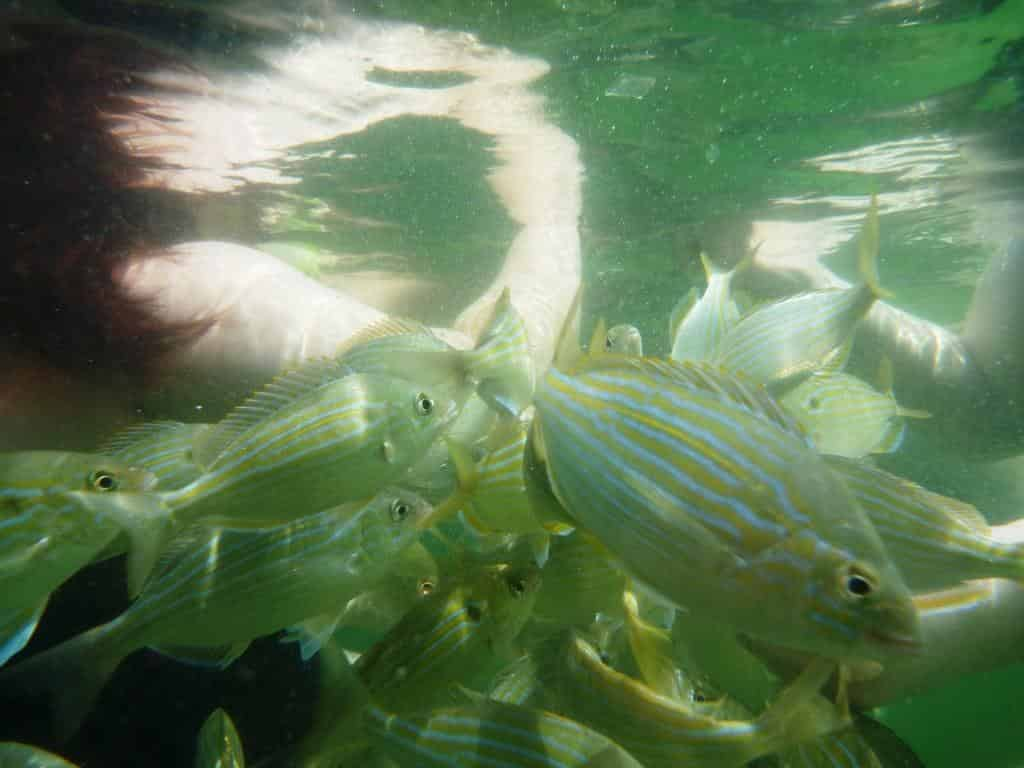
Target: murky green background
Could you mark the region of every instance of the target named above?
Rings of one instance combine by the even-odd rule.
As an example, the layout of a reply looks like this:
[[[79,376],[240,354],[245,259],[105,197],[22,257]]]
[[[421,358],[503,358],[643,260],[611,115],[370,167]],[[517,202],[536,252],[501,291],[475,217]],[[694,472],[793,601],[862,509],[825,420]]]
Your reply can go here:
[[[1024,0],[979,2],[743,1],[510,0],[503,2],[380,0],[355,3],[358,14],[475,32],[484,42],[547,60],[552,70],[537,86],[546,96],[549,117],[578,142],[586,175],[581,226],[588,313],[640,326],[650,351],[663,351],[672,304],[702,277],[696,256],[701,246],[723,259],[734,258],[753,218],[825,220],[848,213],[838,204],[848,196],[898,192],[925,202],[883,218],[881,276],[898,304],[946,325],[961,321],[975,280],[991,254],[1013,233],[1013,205],[1024,211],[1024,128]],[[288,168],[304,181],[289,190],[289,213],[240,235],[252,243],[275,239],[304,242],[327,251],[363,255],[358,267],[401,268],[437,281],[458,277],[463,291],[425,320],[445,322],[492,277],[515,230],[486,184],[489,140],[446,121],[406,117],[324,145],[304,147]],[[885,717],[932,768],[1024,765],[1019,705],[1024,668],[956,682],[930,696],[886,710]],[[889,168],[873,172],[824,172],[806,161],[822,155],[938,136],[979,143],[990,151],[983,163],[974,154],[950,158],[939,175],[921,179]],[[94,22],[125,27],[244,67],[247,38],[209,18],[183,27],[163,15],[120,11],[107,15],[82,1],[63,5]],[[995,479],[981,468],[961,465],[945,472],[955,490],[998,519],[1017,507],[1014,464]],[[344,214],[324,221],[311,212],[315,199]],[[841,249],[825,258],[842,272],[850,254]],[[284,198],[262,191],[261,204],[283,206]],[[380,263],[384,252],[396,263]]]

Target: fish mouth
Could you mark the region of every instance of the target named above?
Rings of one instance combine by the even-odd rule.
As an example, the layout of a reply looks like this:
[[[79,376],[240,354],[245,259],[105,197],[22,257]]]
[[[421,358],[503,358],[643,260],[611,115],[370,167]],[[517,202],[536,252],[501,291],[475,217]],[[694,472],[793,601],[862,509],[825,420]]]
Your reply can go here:
[[[914,634],[894,632],[890,632],[874,629],[865,633],[866,638],[874,643],[911,655],[918,655],[922,652],[924,644],[918,636]]]

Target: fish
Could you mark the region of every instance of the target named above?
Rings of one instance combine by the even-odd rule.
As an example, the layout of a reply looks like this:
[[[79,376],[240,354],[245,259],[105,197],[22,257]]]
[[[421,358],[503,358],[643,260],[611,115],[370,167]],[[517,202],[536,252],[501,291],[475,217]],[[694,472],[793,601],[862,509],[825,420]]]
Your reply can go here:
[[[451,766],[461,768],[480,768],[498,766],[510,768],[642,768],[641,763],[601,733],[554,713],[495,701],[485,701],[474,707],[443,708],[420,714],[407,715],[392,713],[373,705],[367,708],[364,718],[367,729],[379,746],[402,768],[418,768],[422,766]]]
[[[905,653],[918,643],[918,625],[909,590],[870,522],[847,489],[798,429],[785,428],[792,418],[783,413],[763,388],[706,364],[599,356],[575,359],[569,374],[556,365],[545,374],[537,390],[535,422],[552,489],[568,513],[600,540],[634,576],[677,605],[740,630],[837,659]]]
[[[245,761],[242,743],[231,717],[222,708],[217,708],[207,718],[198,734],[196,756],[194,764],[195,768],[245,768]]]
[[[913,593],[930,592],[952,588],[965,581],[989,578],[1004,578],[1024,583],[1024,541],[1002,541],[994,536],[985,518],[973,505],[930,491],[915,483],[864,462],[840,457],[827,457],[827,462],[851,491],[881,537]]]
[[[203,474],[203,467],[198,464],[193,449],[215,425],[203,423],[186,423],[174,421],[156,421],[129,426],[111,437],[99,447],[97,451],[153,473],[160,490],[173,490],[183,487]]]
[[[565,669],[558,712],[576,719],[613,739],[649,768],[685,765],[713,766],[719,768],[744,765],[752,760],[808,739],[829,733],[843,726],[844,722],[834,706],[817,693],[832,673],[835,665],[823,659],[810,663],[797,679],[779,694],[760,716],[750,721],[721,720],[701,714],[681,702],[659,695],[641,683],[607,666],[593,646],[577,634],[569,637],[564,662]]]
[[[0,742],[0,766],[7,768],[78,768],[74,764],[57,755],[34,746],[16,742]]]
[[[876,300],[889,295],[880,286],[877,275],[878,235],[877,200],[873,197],[859,239],[859,269],[862,283],[845,289],[830,289],[801,293],[754,309],[744,316],[723,336],[717,353],[710,359],[727,370],[745,375],[761,383],[782,382],[818,369],[847,341]]]
[[[172,654],[194,659],[196,647],[210,649],[210,660],[227,667],[252,639],[292,625],[306,618],[340,610],[349,600],[387,572],[390,561],[418,536],[417,520],[430,510],[426,503],[405,491],[387,488],[368,502],[336,507],[280,527],[256,531],[222,529],[197,526],[182,534],[170,546],[137,600],[116,619],[89,630],[0,673],[0,689],[46,695],[53,703],[54,726],[62,736],[73,734],[107,680],[129,653],[148,645]]]
[[[654,625],[641,618],[639,602],[636,594],[628,589],[622,595],[628,638],[633,657],[642,677],[643,682],[654,692],[672,700],[683,701],[691,697],[684,692],[682,676],[674,662],[671,636],[668,630]]]
[[[638,356],[643,356],[643,346],[641,332],[635,326],[627,324],[619,324],[608,329],[605,339],[605,349],[608,353]]]
[[[536,566],[500,564],[484,567],[480,573],[417,606],[355,665],[356,672],[376,701],[392,710],[407,711],[435,706],[445,694],[440,682],[457,673],[462,682],[471,679],[472,671],[490,666],[508,650],[529,616],[541,583],[541,571]]]
[[[32,451],[0,454],[0,595],[0,667],[23,648],[33,635],[52,593],[65,581],[93,561],[120,536],[128,541],[120,547],[129,551],[129,581],[152,567],[167,517],[154,520],[126,512],[118,503],[123,495],[144,492],[156,486],[157,478],[149,471],[112,458],[94,454],[48,451]]]
[[[57,451],[22,451],[0,453],[0,503],[64,492],[77,492],[103,494],[118,492],[143,492],[153,490],[157,485],[157,475],[145,469],[110,457],[89,453]]]
[[[318,708],[312,728],[297,749],[301,764],[308,765],[313,757],[349,751],[360,737],[357,707],[352,706],[352,697],[361,691],[379,705],[400,713],[421,710],[450,703],[453,695],[452,680],[471,686],[476,678],[485,678],[514,655],[514,640],[528,618],[542,580],[537,566],[500,563],[475,569],[420,602],[356,662],[353,669],[355,683],[342,679],[343,692],[329,691]]]
[[[717,267],[704,252],[699,255],[705,271],[707,286],[703,295],[698,300],[695,288],[677,304],[670,317],[669,338],[671,342],[670,358],[674,360],[711,360],[718,352],[724,338],[740,322],[740,311],[731,294],[731,284],[734,277],[752,263],[756,250],[727,272]]]
[[[890,392],[880,392],[860,378],[841,372],[816,372],[779,397],[779,401],[801,424],[820,453],[858,459],[873,453],[889,453],[898,449],[903,440],[906,418],[927,418],[931,415],[924,411],[902,408]]]
[[[530,404],[535,384],[535,373],[525,324],[512,303],[509,290],[505,289],[497,300],[472,350],[458,350],[435,336],[431,330],[415,322],[391,318],[375,323],[348,340],[335,354],[337,362],[355,372],[384,374],[402,377],[413,376],[425,385],[442,385],[448,388],[468,386],[500,415],[515,418]]]
[[[397,480],[426,453],[433,441],[450,425],[460,411],[457,392],[424,389],[415,382],[380,374],[348,374],[333,361],[315,361],[282,376],[234,410],[209,436],[202,451],[215,456],[201,476],[180,489],[159,494],[159,500],[181,528],[196,522],[240,528],[259,528],[291,521],[337,505],[369,498],[384,486]]]
[[[123,527],[114,515],[95,513],[65,494],[54,494],[18,499],[8,498],[0,503],[0,592],[3,596],[0,606],[0,667],[25,647],[32,636],[53,592],[68,579],[87,565],[122,532]]]
[[[613,560],[607,548],[588,531],[582,528],[577,528],[569,533],[552,538],[549,559],[544,568],[544,580],[534,610],[537,616],[562,625],[585,627],[593,622],[596,614],[617,614],[621,609],[622,594],[626,584],[627,577],[619,563]]]

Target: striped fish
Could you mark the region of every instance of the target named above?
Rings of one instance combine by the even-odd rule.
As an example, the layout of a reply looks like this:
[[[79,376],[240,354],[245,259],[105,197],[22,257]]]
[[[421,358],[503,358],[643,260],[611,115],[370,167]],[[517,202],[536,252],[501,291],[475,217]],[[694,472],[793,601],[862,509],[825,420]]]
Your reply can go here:
[[[640,763],[604,735],[554,713],[489,700],[475,707],[440,709],[428,713],[406,716],[387,712],[376,706],[367,707],[364,717],[366,726],[378,745],[402,768],[422,768],[426,766],[449,766],[463,768],[642,768]]]
[[[834,707],[817,693],[833,672],[834,665],[820,660],[811,664],[759,717],[751,721],[720,720],[698,713],[683,703],[657,694],[639,682],[605,666],[595,648],[577,635],[568,644],[559,711],[607,735],[635,756],[648,768],[675,768],[681,765],[695,765],[719,768],[738,767],[758,757],[833,731],[843,724]]]
[[[707,360],[715,357],[725,337],[740,322],[740,311],[731,294],[731,283],[735,275],[751,263],[753,254],[746,258],[732,270],[724,271],[714,265],[705,253],[701,253],[700,258],[705,271],[707,286],[703,295],[698,300],[695,288],[676,305],[670,318],[669,337],[672,343],[670,357],[674,360]]]
[[[180,523],[202,522],[240,527],[263,527],[296,519],[347,502],[368,498],[406,472],[428,449],[459,412],[458,393],[425,390],[412,381],[376,374],[345,374],[332,363],[317,362],[281,378],[234,411],[213,432],[205,449],[216,456],[202,475],[184,488],[159,495],[162,501]],[[332,373],[343,377],[331,380]]]
[[[15,742],[0,742],[0,766],[7,768],[76,768],[76,766],[59,756],[34,746]]]
[[[753,635],[836,658],[885,655],[915,644],[918,626],[910,594],[871,525],[846,488],[799,432],[782,427],[791,417],[758,403],[771,398],[746,385],[747,398],[727,397],[726,374],[697,364],[600,357],[578,362],[574,374],[551,368],[538,387],[535,424],[553,490],[569,513],[594,534],[633,574],[676,603]],[[696,371],[720,386],[698,388]]]
[[[194,763],[195,768],[245,768],[245,760],[241,740],[229,715],[222,708],[218,708],[209,715],[198,734],[196,756]]]
[[[426,327],[410,321],[388,319],[369,327],[346,342],[336,355],[337,361],[354,372],[383,374],[405,378],[413,378],[425,386],[438,385],[447,388],[456,388],[468,383],[474,386],[477,394],[501,415],[516,416],[531,402],[535,380],[532,358],[525,325],[510,299],[510,293],[507,289],[500,295],[472,350],[457,350],[438,338]]]
[[[457,492],[443,504],[438,506],[428,525],[436,524],[457,511],[462,511],[468,515],[472,523],[481,533],[496,532],[525,533],[544,532],[543,526],[534,513],[527,492],[524,470],[524,461],[527,438],[527,429],[517,421],[500,422],[483,443],[477,446],[475,451],[453,439],[446,439],[457,477]]]
[[[24,647],[34,632],[51,593],[115,542],[123,534],[128,543],[119,550],[129,549],[129,573],[148,572],[156,558],[161,532],[168,519],[163,514],[156,520],[125,510],[119,502],[156,486],[156,477],[150,472],[116,459],[95,454],[47,451],[30,451],[0,454],[0,666]]]
[[[877,204],[873,198],[860,238],[859,268],[862,280],[861,284],[845,289],[832,289],[803,293],[755,309],[743,317],[723,338],[717,354],[711,359],[728,370],[745,374],[762,383],[771,383],[816,370],[849,339],[859,322],[877,299],[885,296],[877,280],[878,227]]]
[[[16,500],[9,498],[0,503],[0,667],[26,645],[33,633],[53,591],[90,562],[122,532],[122,526],[115,515],[96,513],[66,494],[57,493]]]
[[[899,449],[905,430],[905,418],[923,418],[929,416],[926,412],[901,408],[891,393],[883,393],[857,377],[840,372],[814,373],[780,397],[779,401],[801,424],[820,453],[836,455],[857,459],[872,453],[887,453]]]
[[[204,471],[194,458],[193,448],[214,425],[200,423],[190,424],[173,421],[158,421],[131,426],[113,436],[99,448],[98,452],[152,472],[157,478],[160,490],[173,490],[183,487],[197,478]]]
[[[975,507],[955,499],[932,492],[912,482],[865,463],[838,457],[827,457],[828,463],[841,477],[873,524],[913,592],[928,592],[951,588],[964,581],[987,578],[1005,578],[1024,583],[1024,543],[1003,541],[993,537],[989,525]]]
[[[487,566],[481,573],[418,605],[356,664],[356,672],[373,696],[381,705],[396,711],[431,708],[444,701],[448,695],[443,684],[453,676],[470,686],[473,674],[494,667],[502,652],[507,650],[529,616],[541,582],[539,569],[532,566]]]
[[[54,451],[21,451],[0,453],[0,503],[64,492],[77,492],[103,494],[114,492],[142,492],[156,488],[157,479],[154,473],[125,461],[93,453]]]
[[[780,763],[788,768],[884,768],[871,747],[853,726],[835,733],[813,739],[786,750],[780,754]]]
[[[605,349],[608,353],[633,356],[643,356],[642,334],[635,326],[627,324],[619,324],[608,329],[605,338]]]
[[[517,567],[499,563],[465,575],[445,589],[434,592],[417,605],[357,661],[354,668],[355,682],[342,678],[339,690],[329,689],[322,695],[314,727],[297,750],[307,756],[350,753],[359,737],[359,708],[351,704],[353,696],[369,695],[382,706],[401,712],[429,709],[449,703],[454,696],[453,680],[467,686],[486,679],[513,654],[513,641],[528,618],[540,583],[539,570],[532,566]]]
[[[0,686],[15,690],[42,691],[53,697],[55,724],[66,736],[74,732],[102,687],[124,657],[143,646],[214,648],[236,646],[313,616],[339,611],[353,596],[384,574],[393,558],[416,539],[418,519],[429,511],[424,502],[404,491],[386,489],[368,503],[335,508],[270,530],[244,531],[195,527],[175,541],[136,601],[121,616],[7,670],[0,677]]]

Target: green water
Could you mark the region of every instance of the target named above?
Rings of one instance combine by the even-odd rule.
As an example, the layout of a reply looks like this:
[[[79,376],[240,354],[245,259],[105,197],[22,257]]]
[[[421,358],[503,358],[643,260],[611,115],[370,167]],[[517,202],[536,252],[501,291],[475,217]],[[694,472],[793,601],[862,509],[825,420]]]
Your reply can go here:
[[[809,220],[837,215],[836,200],[878,192],[915,194],[941,183],[936,199],[884,218],[881,275],[898,305],[945,325],[962,320],[974,281],[1006,232],[976,232],[965,200],[990,177],[1010,182],[1006,197],[1022,189],[1009,171],[1021,148],[1005,147],[1006,168],[977,169],[961,156],[948,161],[939,181],[914,179],[881,167],[877,172],[823,171],[806,162],[814,157],[921,137],[1002,134],[1020,120],[1024,67],[1024,1],[997,3],[988,13],[981,3],[907,3],[884,10],[874,3],[649,2],[410,2],[379,0],[363,10],[375,16],[476,32],[484,41],[549,61],[552,70],[540,83],[550,117],[578,142],[586,175],[581,229],[588,314],[638,325],[653,352],[667,348],[667,316],[677,299],[701,279],[697,249],[735,246],[751,217]],[[382,142],[375,174],[393,175],[392,160],[414,185],[440,178],[442,200],[455,202],[446,216],[433,217],[432,206],[413,191],[364,201],[345,200],[358,212],[402,223],[402,236],[415,239],[417,252],[429,252],[426,269],[440,272],[494,262],[512,234],[476,183],[481,147],[451,148],[452,135],[426,123],[393,153],[391,127],[373,128],[362,142]],[[1016,704],[1024,679],[1024,667],[957,681],[916,701],[888,707],[883,716],[931,767],[1019,765],[1024,761]],[[994,503],[993,493],[969,467],[960,469],[959,493]],[[405,149],[436,132],[437,155],[409,154]],[[318,196],[343,195],[333,180],[309,185]],[[827,257],[848,274],[848,248]],[[772,203],[781,199],[805,201],[800,207]],[[446,168],[444,152],[459,160]]]
[[[737,258],[751,220],[825,222],[850,215],[842,201],[876,192],[906,201],[900,210],[883,218],[881,278],[898,305],[945,325],[960,323],[984,263],[1014,232],[1013,204],[1024,210],[1020,122],[1024,107],[1024,2],[828,2],[541,0],[499,2],[378,0],[354,3],[359,16],[472,32],[485,43],[544,60],[551,69],[534,87],[545,96],[547,117],[577,142],[585,174],[581,230],[587,317],[637,324],[653,354],[666,351],[668,315],[676,301],[703,278],[697,256],[701,248],[728,261]],[[348,255],[356,262],[325,269],[343,281],[346,267],[395,269],[458,285],[419,319],[445,324],[492,279],[517,229],[487,184],[492,140],[447,120],[403,116],[346,137],[299,148],[289,155],[286,171],[301,180],[284,195],[272,189],[246,193],[260,206],[290,205],[289,212],[249,233],[249,241],[284,240]],[[886,708],[884,717],[931,768],[1024,765],[1024,746],[1018,710],[1024,667],[956,681],[924,698]],[[907,172],[908,164],[825,171],[813,158],[938,138],[954,149],[976,139],[987,153],[950,151],[934,174],[922,178]],[[951,489],[1001,520],[1018,507],[1013,465],[995,479],[979,467],[959,466]],[[189,42],[227,63],[243,46],[235,40],[205,37],[201,26]],[[852,249],[846,244],[822,256],[838,273],[851,275]],[[427,89],[451,83],[426,74],[402,83]],[[315,201],[324,201],[335,217],[317,218]],[[992,219],[977,212],[984,203],[998,212]],[[158,25],[144,31],[157,39],[167,35]]]

